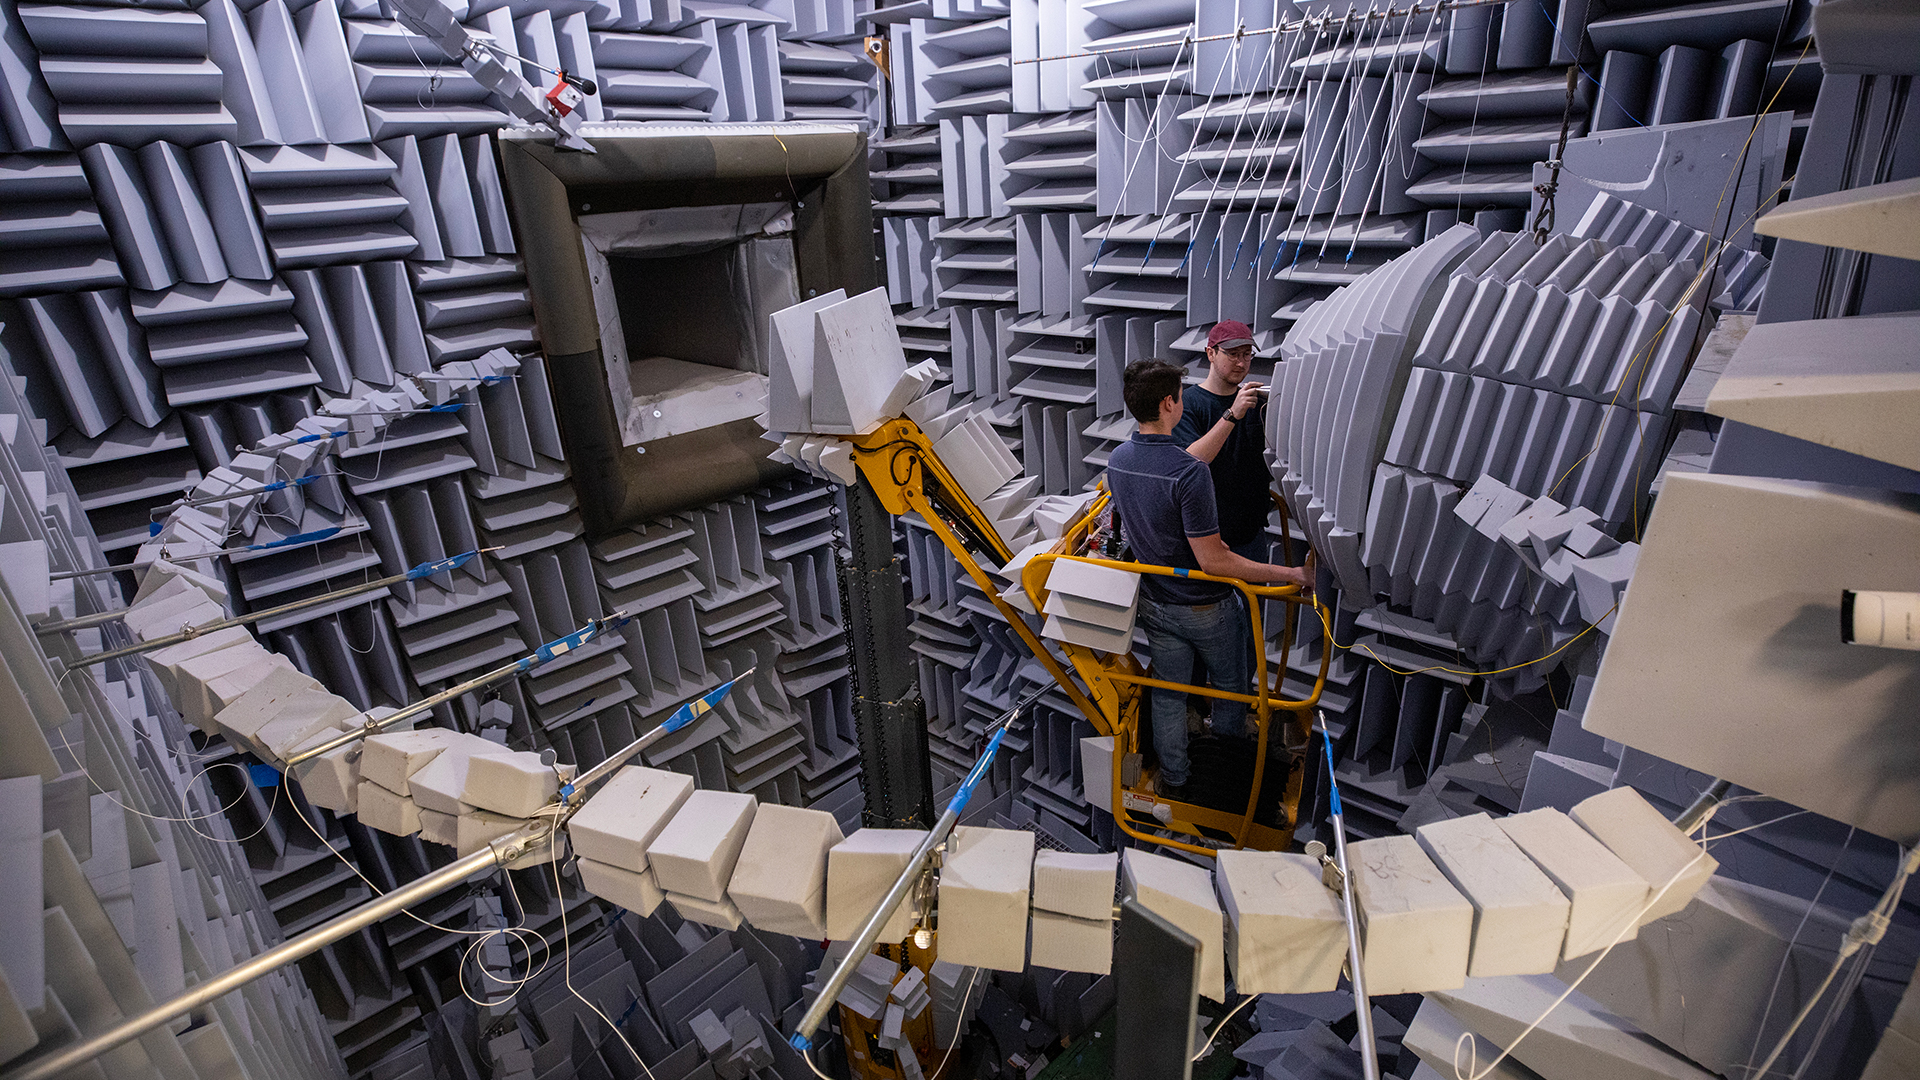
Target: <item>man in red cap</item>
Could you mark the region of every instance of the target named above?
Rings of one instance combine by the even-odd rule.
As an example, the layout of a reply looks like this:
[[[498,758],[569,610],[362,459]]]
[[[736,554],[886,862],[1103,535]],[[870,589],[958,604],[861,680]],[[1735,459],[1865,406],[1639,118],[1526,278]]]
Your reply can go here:
[[[1209,464],[1214,482],[1221,538],[1236,555],[1265,564],[1269,554],[1265,528],[1272,506],[1268,491],[1273,479],[1264,455],[1265,409],[1260,384],[1247,379],[1254,348],[1253,334],[1245,322],[1224,320],[1216,323],[1207,337],[1208,376],[1200,383],[1183,389],[1183,415],[1173,434],[1174,441],[1200,460]]]

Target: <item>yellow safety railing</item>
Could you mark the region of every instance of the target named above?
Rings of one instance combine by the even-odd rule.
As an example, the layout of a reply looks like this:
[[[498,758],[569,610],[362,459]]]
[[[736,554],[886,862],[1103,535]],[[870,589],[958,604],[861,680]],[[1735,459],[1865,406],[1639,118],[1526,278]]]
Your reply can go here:
[[[1138,749],[1146,689],[1161,688],[1245,703],[1256,713],[1256,763],[1247,805],[1240,814],[1154,797],[1152,801],[1170,805],[1166,828],[1196,836],[1229,835],[1236,849],[1267,830],[1253,822],[1264,780],[1270,726],[1275,711],[1290,713],[1304,736],[1310,726],[1304,720],[1324,692],[1331,650],[1323,650],[1312,692],[1294,701],[1280,695],[1293,643],[1291,619],[1282,630],[1278,681],[1270,686],[1261,601],[1318,606],[1310,594],[1295,585],[1258,585],[1205,573],[1077,554],[1110,497],[1104,492],[1081,514],[1051,551],[1036,556],[1022,569],[1020,583],[1034,611],[1042,610],[1049,594],[1044,584],[1053,563],[1064,558],[1139,574],[1169,576],[1221,583],[1239,591],[1247,603],[1256,655],[1253,695],[1165,681],[1148,675],[1131,652],[1105,653],[1072,642],[1057,642],[1072,670],[1072,675],[1005,598],[960,533],[968,533],[1001,565],[1013,557],[990,518],[979,509],[933,451],[927,437],[910,419],[896,418],[865,434],[849,437],[855,461],[890,514],[918,513],[1065,695],[1101,735],[1115,737],[1111,801],[1117,826],[1136,839],[1210,854],[1215,848],[1141,831],[1131,823],[1125,797],[1130,792],[1120,783],[1123,759]],[[1283,558],[1292,562],[1284,501],[1273,497],[1282,518]],[[1283,803],[1296,807],[1301,779],[1297,771],[1290,777]],[[1263,836],[1269,847],[1284,847],[1288,836]]]

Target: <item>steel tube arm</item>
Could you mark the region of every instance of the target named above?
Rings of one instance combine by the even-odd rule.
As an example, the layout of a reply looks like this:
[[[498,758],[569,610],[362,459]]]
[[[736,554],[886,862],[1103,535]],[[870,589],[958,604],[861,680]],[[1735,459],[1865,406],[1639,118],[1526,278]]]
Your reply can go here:
[[[589,642],[609,628],[624,624],[626,617],[623,612],[594,621],[574,633],[546,644],[526,656],[451,687],[384,717],[369,721],[360,728],[344,732],[324,742],[291,754],[285,760],[286,767],[290,768],[376,734],[429,711],[438,705],[543,663]]]
[[[423,563],[405,572],[280,605],[188,628],[172,634],[77,659],[70,667],[81,668],[121,657],[153,651],[232,627],[245,625],[329,603],[351,596],[369,592],[459,568],[480,552],[471,551],[436,562]],[[37,633],[43,635],[95,626],[120,619],[131,609],[122,609],[34,627]]]
[[[162,1025],[315,952],[363,928],[425,900],[510,857],[507,852],[549,835],[546,822],[526,826],[514,834],[372,901],[355,910],[245,961],[183,994],[121,1022],[103,1032],[44,1055],[4,1074],[0,1080],[50,1080]]]
[[[1341,881],[1341,896],[1349,940],[1350,980],[1355,1005],[1364,1080],[1380,1080],[1377,1044],[1374,1040],[1370,1001],[1365,986],[1363,954],[1351,873],[1349,867],[1342,809],[1335,777],[1330,735],[1322,714],[1320,724],[1324,751],[1329,769],[1329,789],[1331,816],[1335,841],[1335,858]]]
[[[851,946],[800,1021],[789,1041],[797,1049],[805,1051],[862,959],[873,949],[881,930],[920,876],[931,853],[951,832],[967,802],[995,756],[1007,730],[1016,717],[1041,697],[1047,688],[1043,686],[1018,702],[996,722],[987,746],[933,827],[909,857],[908,864],[851,942]]]
[[[187,992],[120,1023],[106,1031],[50,1053],[0,1075],[0,1080],[50,1080],[162,1025],[378,921],[425,900],[493,866],[511,863],[532,847],[554,835],[585,800],[561,804],[559,813],[536,819],[483,848],[242,963]],[[568,786],[568,793],[580,792],[606,778],[646,747],[699,718],[751,670],[676,711],[669,719],[578,777]]]

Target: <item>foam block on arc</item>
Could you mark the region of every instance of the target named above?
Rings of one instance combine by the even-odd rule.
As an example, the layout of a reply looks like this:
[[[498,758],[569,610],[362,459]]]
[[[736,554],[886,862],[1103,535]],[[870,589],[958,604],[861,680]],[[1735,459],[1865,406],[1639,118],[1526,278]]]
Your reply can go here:
[[[662,890],[712,902],[723,901],[758,803],[752,795],[719,791],[695,790],[647,847],[647,859]]]
[[[1490,817],[1482,813],[1422,825],[1415,837],[1432,860],[1474,908],[1473,933],[1468,972],[1470,977],[1550,973],[1563,952],[1571,902]]]
[[[204,682],[203,691],[210,700],[212,708],[210,716],[216,716],[228,706],[238,701],[240,697],[256,687],[277,669],[295,670],[292,661],[278,653],[266,652],[252,663],[234,669]]]
[[[287,667],[274,670],[248,691],[214,716],[213,722],[227,737],[229,742],[258,752],[260,748],[254,741],[255,733],[278,715],[282,703],[300,693],[321,688],[321,684],[309,676]]]
[[[905,868],[914,850],[927,835],[926,830],[898,829],[859,829],[829,851],[827,885],[827,937],[835,941],[853,938]],[[881,942],[898,942],[907,936],[920,914],[911,897],[906,898],[883,927],[877,939]]]
[[[1217,901],[1211,874],[1206,869],[1168,857],[1130,848],[1123,860],[1125,892],[1143,905],[1198,939],[1200,950],[1197,976],[1199,994],[1215,1001],[1225,1000],[1224,940],[1222,912]]]
[[[1031,947],[1029,962],[1036,967],[1098,975],[1111,973],[1113,927],[1111,919],[1087,919],[1036,909],[1031,912]]]
[[[176,691],[173,700],[185,720],[197,729],[206,730],[212,725],[212,717],[229,703],[216,698],[210,688],[215,681],[242,669],[258,669],[262,678],[273,655],[255,641],[251,640],[186,660],[177,666],[174,673]]]
[[[358,818],[362,825],[391,835],[405,837],[418,833],[422,826],[417,805],[408,797],[398,794],[372,781],[363,778],[359,787],[358,806]]]
[[[1245,994],[1272,993],[1320,993],[1336,989],[1348,946],[1344,913],[1334,894],[1322,883],[1319,863],[1310,856],[1286,853],[1223,850],[1216,855],[1216,882],[1228,919],[1227,951],[1237,992]]]
[[[829,850],[845,838],[833,816],[827,812],[767,803],[756,810],[727,889],[728,898],[755,929],[815,940],[826,937],[826,877]]]
[[[453,847],[458,843],[458,816],[419,807],[418,812],[420,823],[420,837],[423,841]]]
[[[470,761],[461,800],[481,809],[514,817],[528,817],[553,800],[559,790],[560,776],[553,767],[541,762],[540,755],[530,751],[476,757]]]
[[[1620,787],[1581,801],[1569,815],[1644,879],[1657,900],[1650,894],[1651,907],[1638,919],[1639,926],[1682,910],[1717,869],[1718,863],[1632,788]]]
[[[683,918],[696,923],[728,931],[739,929],[745,920],[737,907],[724,897],[715,901],[668,891],[665,897]]]
[[[362,714],[349,702],[322,689],[310,689],[283,702],[278,715],[258,729],[253,740],[257,754],[269,760],[282,760],[291,753],[291,748],[307,742],[317,733],[343,730],[353,725]]]
[[[149,667],[170,695],[178,694],[178,673],[182,664],[196,657],[250,643],[255,640],[246,628],[241,626],[231,626],[144,654]]]
[[[1636,915],[1650,893],[1646,880],[1563,812],[1549,808],[1503,817],[1496,823],[1570,899],[1569,920],[1561,958],[1570,960],[1608,946],[1625,930],[1631,930]]]
[[[577,863],[583,887],[589,892],[607,901],[644,917],[651,916],[665,898],[649,870],[635,871],[590,859],[583,855]]]
[[[1111,921],[1118,861],[1117,853],[1083,854],[1041,850],[1033,858],[1032,906],[1036,909],[1079,918]]]
[[[1412,836],[1389,836],[1349,845],[1349,860],[1362,927],[1366,977],[1369,993],[1391,994],[1450,989],[1465,984],[1474,921],[1474,905],[1458,892]]]
[[[582,857],[635,872],[647,869],[647,848],[695,789],[691,776],[640,766],[626,766],[617,771],[570,820],[567,830]]]
[[[410,795],[410,778],[451,746],[457,744],[460,733],[449,729],[427,727],[408,731],[386,732],[370,736],[362,741],[361,773],[364,778],[402,795]]]
[[[455,816],[476,808],[462,800],[470,764],[474,758],[509,753],[502,745],[480,737],[461,733],[458,738],[445,747],[443,751],[408,777],[409,794],[422,809]]]
[[[302,794],[313,804],[340,813],[357,813],[361,775],[360,765],[363,755],[358,744],[347,744],[288,769],[289,776],[301,785]],[[338,729],[325,729],[316,732],[291,749],[295,751],[318,745],[339,733]],[[380,707],[366,715],[374,720],[391,713],[391,709]]]
[[[506,836],[526,823],[522,820],[475,809],[472,813],[459,814],[456,830],[456,852],[461,857],[471,854],[496,839]]]
[[[939,909],[941,913],[941,956],[955,963],[1007,971],[1022,971],[1026,965],[1026,936],[1035,845],[1034,833],[1018,830],[960,826],[954,829],[939,877]]]

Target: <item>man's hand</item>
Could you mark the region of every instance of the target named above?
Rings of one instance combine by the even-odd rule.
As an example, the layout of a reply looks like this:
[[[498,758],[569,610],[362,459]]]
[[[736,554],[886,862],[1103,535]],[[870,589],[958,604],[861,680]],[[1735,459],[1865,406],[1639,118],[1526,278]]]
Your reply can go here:
[[[1236,421],[1242,420],[1258,402],[1261,385],[1250,381],[1243,381],[1237,390],[1233,404],[1229,407],[1228,412]]]

